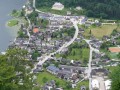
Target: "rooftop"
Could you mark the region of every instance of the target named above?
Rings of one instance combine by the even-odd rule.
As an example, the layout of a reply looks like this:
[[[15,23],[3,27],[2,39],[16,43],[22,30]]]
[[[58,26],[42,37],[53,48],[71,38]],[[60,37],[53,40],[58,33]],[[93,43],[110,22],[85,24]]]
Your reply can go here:
[[[109,50],[110,52],[115,53],[119,53],[120,51],[120,47],[110,47]]]
[[[38,33],[39,31],[39,29],[38,28],[34,28],[33,31],[33,33]]]
[[[55,67],[57,66],[51,65],[47,67],[47,69],[54,72],[58,72],[59,70],[59,68]]]

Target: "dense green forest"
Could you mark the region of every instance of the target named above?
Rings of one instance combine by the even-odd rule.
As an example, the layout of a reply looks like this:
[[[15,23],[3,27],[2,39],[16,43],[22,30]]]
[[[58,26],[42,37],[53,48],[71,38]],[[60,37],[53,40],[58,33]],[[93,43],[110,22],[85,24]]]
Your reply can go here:
[[[80,6],[85,10],[85,14],[89,17],[95,17],[100,18],[98,17],[113,19],[119,19],[120,17],[120,0],[36,0],[36,4],[37,8],[45,6],[47,7],[51,7],[55,2],[60,2],[64,4],[66,8],[74,7],[79,6]]]

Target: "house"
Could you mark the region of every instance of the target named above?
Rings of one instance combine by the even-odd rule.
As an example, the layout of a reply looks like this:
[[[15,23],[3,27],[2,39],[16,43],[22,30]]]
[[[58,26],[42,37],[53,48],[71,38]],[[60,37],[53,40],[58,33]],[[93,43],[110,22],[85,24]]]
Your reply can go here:
[[[111,80],[106,80],[105,82],[105,86],[106,90],[110,90],[111,84]]]
[[[82,32],[86,31],[82,28],[79,28],[80,33],[81,32]]]
[[[40,30],[36,27],[34,28],[33,29],[33,33],[38,33],[39,31]]]
[[[87,20],[88,19],[84,16],[80,16],[82,17],[79,17],[78,22],[80,25],[85,24],[85,23]]]
[[[71,15],[71,11],[67,11],[67,15]]]
[[[37,73],[43,71],[43,67],[41,65],[37,65],[36,69],[33,70],[33,73]]]
[[[98,80],[94,79],[92,81],[92,89],[94,90],[98,90],[99,88],[99,84]]]
[[[64,70],[60,70],[57,75],[59,78],[64,79],[73,83],[75,83],[79,81],[79,77],[77,73],[74,73],[70,71]]]
[[[111,53],[120,53],[120,47],[110,47],[109,50]]]
[[[59,65],[59,67],[63,70],[65,70],[73,72],[79,72],[79,71],[83,73],[85,72],[83,71],[87,68],[86,67],[82,67],[72,66],[63,65]]]
[[[59,70],[59,68],[55,67],[57,66],[51,65],[46,68],[48,72],[53,73],[51,74],[57,75],[57,74]]]
[[[26,7],[22,7],[24,8],[26,13],[29,14],[33,12],[33,8],[29,5],[24,6]]]
[[[52,7],[52,9],[57,10],[63,10],[64,9],[64,5],[59,2],[56,2]]]
[[[110,37],[105,35],[106,36],[103,36],[102,40],[107,41],[111,40],[110,39]]]
[[[42,90],[63,90],[60,86],[59,89],[56,85],[56,82],[54,80],[50,80],[52,81],[46,83],[42,88]]]
[[[78,6],[77,5],[76,10],[82,10],[82,7]]]
[[[107,69],[99,68],[97,69],[93,69],[91,73],[93,76],[99,75],[104,76],[108,76],[109,72]]]

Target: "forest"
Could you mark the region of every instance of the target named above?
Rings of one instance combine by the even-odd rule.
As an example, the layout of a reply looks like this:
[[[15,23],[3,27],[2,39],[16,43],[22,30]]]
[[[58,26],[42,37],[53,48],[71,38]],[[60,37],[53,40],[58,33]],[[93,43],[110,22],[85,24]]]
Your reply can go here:
[[[74,8],[78,6],[82,7],[85,11],[85,12],[84,14],[89,17],[103,18],[110,19],[119,19],[120,17],[120,0],[36,0],[36,4],[37,8],[44,7],[50,7],[50,9],[55,2],[60,2],[67,8]]]

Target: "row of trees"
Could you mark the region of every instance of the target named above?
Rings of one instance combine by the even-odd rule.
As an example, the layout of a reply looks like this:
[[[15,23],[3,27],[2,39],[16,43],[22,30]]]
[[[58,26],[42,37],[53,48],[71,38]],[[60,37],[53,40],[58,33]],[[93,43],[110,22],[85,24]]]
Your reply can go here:
[[[83,7],[83,10],[84,8],[86,13],[85,14],[90,17],[99,17],[106,18],[119,19],[120,17],[120,0],[36,0],[36,4],[37,8],[42,7],[50,7],[50,9],[52,5],[56,2],[60,2],[64,4],[65,6],[65,7],[69,8],[70,7],[74,7],[79,6]]]

